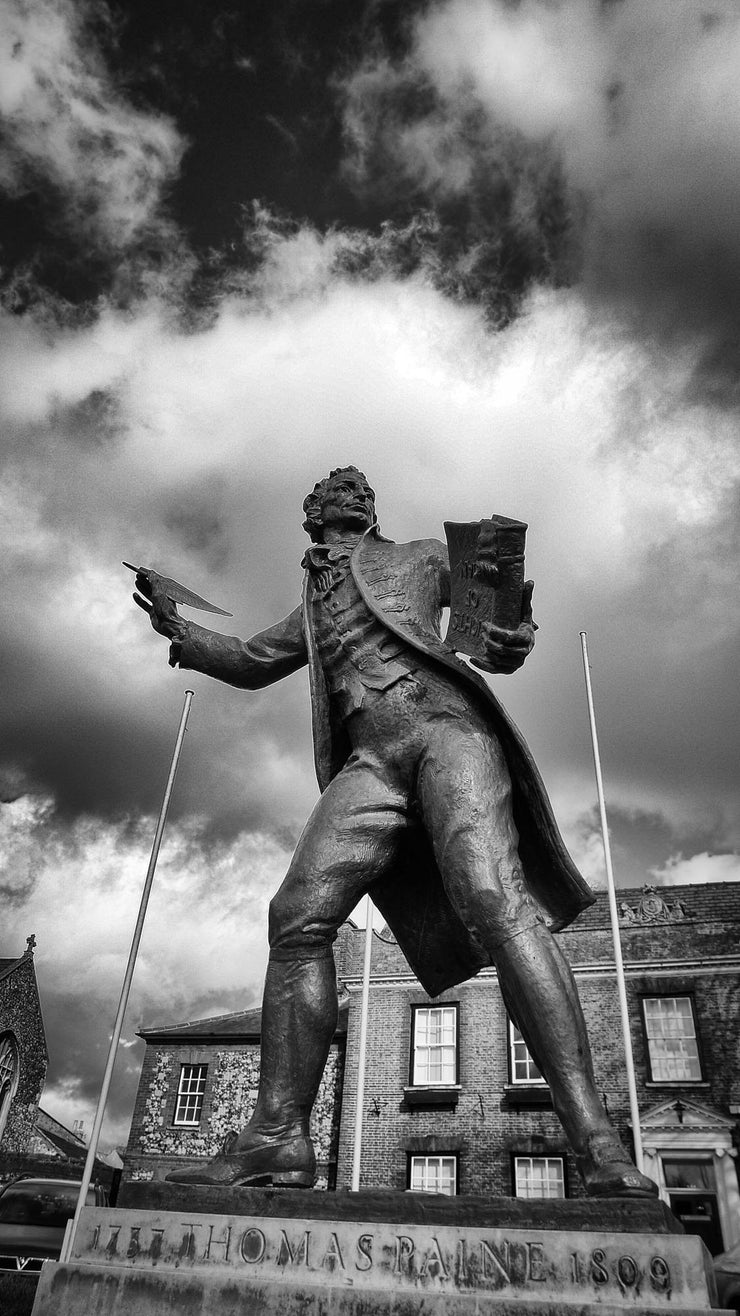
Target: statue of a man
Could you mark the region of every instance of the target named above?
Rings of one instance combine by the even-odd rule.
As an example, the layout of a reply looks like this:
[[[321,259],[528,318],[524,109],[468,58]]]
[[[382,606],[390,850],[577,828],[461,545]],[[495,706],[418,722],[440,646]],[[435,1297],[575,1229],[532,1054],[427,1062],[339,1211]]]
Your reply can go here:
[[[316,1165],[308,1124],[337,1020],[337,989],[332,947],[339,927],[365,893],[369,891],[426,991],[435,994],[494,964],[506,1005],[546,1081],[590,1195],[652,1195],[658,1189],[632,1165],[606,1115],[595,1084],[585,1026],[573,976],[553,936],[594,899],[563,845],[541,780],[527,747],[486,684],[439,636],[440,611],[450,599],[447,548],[435,539],[397,545],[379,534],[373,492],[362,472],[350,467],[333,471],[303,502],[311,545],[304,558],[303,603],[285,619],[247,641],[215,633],[182,619],[153,577],[136,576],[154,629],[172,639],[170,662],[246,689],[260,689],[309,664],[316,762],[321,794],[270,909],[270,951],[263,1000],[261,1077],[257,1102],[249,1123],[205,1167],[173,1172],[168,1178],[184,1183],[312,1186]],[[534,646],[530,582],[525,589],[521,623],[514,631],[487,625],[485,667],[494,673],[513,673]]]

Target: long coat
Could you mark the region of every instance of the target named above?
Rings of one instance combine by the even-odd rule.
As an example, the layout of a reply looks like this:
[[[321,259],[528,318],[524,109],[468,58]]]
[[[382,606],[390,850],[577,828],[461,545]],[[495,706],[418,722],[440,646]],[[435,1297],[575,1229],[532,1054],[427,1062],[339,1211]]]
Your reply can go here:
[[[474,690],[489,719],[492,734],[500,741],[511,775],[514,820],[519,834],[519,852],[527,886],[553,931],[563,928],[595,900],[562,842],[542,779],[524,739],[482,677],[461,660],[439,636],[441,609],[449,600],[449,572],[445,545],[433,539],[400,545],[385,540],[373,526],[360,540],[350,559],[351,573],[368,607],[381,623],[438,667],[447,670],[450,680]],[[303,603],[283,621],[247,641],[211,632],[192,624],[174,653],[183,668],[198,670],[241,688],[260,689],[308,663],[311,686],[315,763],[321,790],[340,771],[350,752],[346,728],[333,718],[306,603],[307,575]],[[422,828],[411,829],[401,868],[373,885],[373,898],[425,989],[433,996],[478,972],[491,959],[450,905],[426,835]]]

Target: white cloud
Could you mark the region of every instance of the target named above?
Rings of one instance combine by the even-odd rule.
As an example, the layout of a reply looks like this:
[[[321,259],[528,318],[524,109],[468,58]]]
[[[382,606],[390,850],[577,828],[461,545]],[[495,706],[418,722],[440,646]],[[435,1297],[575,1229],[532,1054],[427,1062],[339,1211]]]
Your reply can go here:
[[[687,203],[697,220],[696,206],[710,214],[720,200],[723,228],[730,220],[729,198],[737,196],[735,170],[740,122],[740,91],[736,74],[740,45],[740,15],[731,0],[720,0],[709,6],[694,0],[664,0],[646,7],[635,0],[604,7],[587,0],[569,0],[555,5],[529,0],[511,7],[500,0],[450,0],[434,5],[417,20],[411,60],[430,77],[450,102],[471,87],[494,117],[533,138],[554,135],[563,150],[574,182],[595,192],[605,213],[612,207],[638,211],[645,220],[681,222]]]
[[[661,885],[700,883],[740,882],[740,853],[710,853],[704,852],[685,857],[681,855],[671,856],[665,864],[651,870],[651,876],[655,882]]]
[[[150,856],[154,825],[150,820],[106,824],[82,816],[70,827],[52,815],[51,802],[23,797],[0,807],[0,848],[8,881],[4,895],[3,954],[19,953],[27,936],[35,932],[37,972],[50,1047],[52,1079],[42,1098],[45,1108],[66,1123],[84,1117],[89,1132]],[[290,852],[273,838],[251,831],[223,844],[209,837],[204,823],[192,819],[186,823],[171,822],[166,829],[147,914],[125,1024],[126,1041],[117,1064],[105,1140],[115,1142],[125,1135],[126,1113],[138,1075],[139,1049],[131,1050],[131,1033],[143,1024],[169,1023],[250,1006],[258,1001],[266,959],[267,903],[286,870]]]
[[[557,131],[566,138],[594,131],[593,122],[604,120],[604,93],[608,84],[609,46],[595,5],[579,1],[553,6],[530,0],[516,6],[475,0],[453,0],[433,6],[417,22],[414,56],[447,95],[453,98],[465,83],[472,83],[486,105],[500,118],[533,137]]]
[[[0,110],[4,117],[4,145],[0,153],[0,185],[15,195],[40,181],[57,189],[69,222],[95,242],[118,249],[126,246],[145,226],[157,221],[164,189],[177,170],[185,143],[175,126],[167,117],[138,110],[117,91],[86,28],[84,7],[73,0],[1,0],[0,13],[4,31],[0,59]]]

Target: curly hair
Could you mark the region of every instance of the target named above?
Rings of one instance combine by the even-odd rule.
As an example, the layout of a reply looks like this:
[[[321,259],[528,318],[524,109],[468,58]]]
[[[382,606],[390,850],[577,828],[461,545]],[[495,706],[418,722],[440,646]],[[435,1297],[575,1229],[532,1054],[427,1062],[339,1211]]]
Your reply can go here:
[[[314,543],[319,543],[323,541],[323,523],[321,519],[321,508],[324,495],[331,480],[336,477],[346,475],[360,476],[374,502],[376,496],[364,473],[354,466],[333,469],[326,478],[316,483],[312,492],[303,501],[303,511],[307,514],[303,526]],[[373,516],[373,523],[377,523],[377,517]]]

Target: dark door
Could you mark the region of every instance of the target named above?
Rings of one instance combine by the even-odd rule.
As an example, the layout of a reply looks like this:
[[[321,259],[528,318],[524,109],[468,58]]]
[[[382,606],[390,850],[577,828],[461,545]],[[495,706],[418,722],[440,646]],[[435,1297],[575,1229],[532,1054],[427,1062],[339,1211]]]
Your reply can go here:
[[[683,1159],[663,1157],[663,1167],[666,1186],[668,1190],[671,1209],[684,1226],[687,1233],[700,1236],[711,1254],[716,1255],[724,1250],[724,1245],[719,1217],[715,1175],[713,1163],[710,1158]]]

